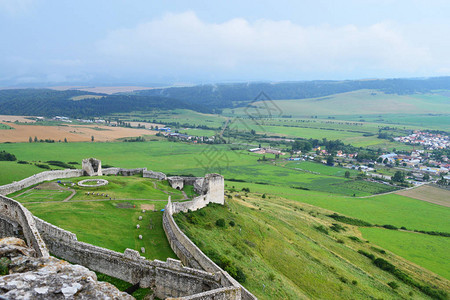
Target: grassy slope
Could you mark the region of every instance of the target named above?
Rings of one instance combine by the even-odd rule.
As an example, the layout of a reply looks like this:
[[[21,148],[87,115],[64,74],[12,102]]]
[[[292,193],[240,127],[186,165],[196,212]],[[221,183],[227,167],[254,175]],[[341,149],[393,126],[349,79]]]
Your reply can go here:
[[[303,298],[340,299],[354,299],[377,298],[394,299],[405,297],[412,291],[415,295],[419,292],[399,282],[391,275],[377,268],[365,257],[355,252],[361,248],[370,252],[370,244],[351,241],[348,236],[360,235],[357,230],[348,226],[346,232],[340,234],[331,232],[329,236],[313,228],[318,225],[331,226],[331,220],[323,215],[321,210],[298,202],[280,198],[264,199],[251,196],[243,200],[239,199],[229,200],[227,207],[206,208],[202,214],[196,213],[198,224],[194,225],[181,215],[176,216],[177,221],[189,236],[205,251],[213,251],[230,260],[233,265],[243,269],[247,279],[244,285],[252,291],[259,299],[299,299]],[[416,267],[407,265],[416,277],[432,278],[431,273]],[[226,228],[220,228],[215,225],[215,221],[220,218],[224,218],[227,224]],[[394,291],[386,285],[391,281],[397,281],[401,288]],[[443,279],[433,281],[442,288],[449,288],[449,283]],[[400,259],[391,255],[386,256],[398,265]],[[237,224],[233,227],[227,223],[232,220]]]
[[[442,276],[450,280],[450,254],[448,250],[450,249],[450,239],[447,237],[433,236],[408,232],[395,231],[379,228],[361,228],[361,231],[364,237],[374,243],[397,254]],[[433,253],[432,259],[428,254]]]

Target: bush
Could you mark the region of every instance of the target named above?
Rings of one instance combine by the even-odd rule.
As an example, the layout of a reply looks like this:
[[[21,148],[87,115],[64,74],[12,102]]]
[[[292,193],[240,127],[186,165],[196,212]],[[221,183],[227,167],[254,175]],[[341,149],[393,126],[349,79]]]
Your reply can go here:
[[[346,228],[339,224],[335,223],[333,223],[331,227],[330,225],[330,229],[336,232],[345,231],[346,231]]]
[[[313,227],[315,228],[315,229],[323,233],[328,235],[329,233],[327,229],[327,228],[322,225],[318,225]]]
[[[275,279],[275,274],[274,273],[270,273],[268,276],[268,278],[270,281],[274,281]]]
[[[222,227],[225,227],[225,221],[222,217],[221,219],[216,220],[216,226],[224,228]]]
[[[229,223],[230,226],[234,227],[235,225],[235,223],[232,219]]]
[[[385,224],[387,225],[383,225],[382,227],[387,229],[394,230],[398,230],[398,227],[394,226],[395,225]]]
[[[50,166],[43,164],[35,164],[37,167],[45,169],[50,169]]]
[[[241,191],[246,192],[250,192],[250,189],[245,187],[241,189],[243,190]]]
[[[337,221],[351,225],[360,226],[365,226],[369,227],[373,226],[372,224],[365,221],[348,217],[340,215],[336,213],[329,215],[327,216],[334,219]]]
[[[3,150],[4,151],[0,151],[0,161],[16,161],[17,159],[14,155]]]
[[[17,161],[18,164],[29,164],[29,162],[21,160]]]
[[[373,261],[375,260],[375,256],[374,255],[363,250],[358,250],[358,254],[359,253],[367,257]]]
[[[382,258],[377,258],[373,261],[375,265],[381,269],[386,271],[392,273],[396,270],[395,266],[393,265],[389,262]]]
[[[356,242],[362,243],[362,242],[358,237],[354,236],[349,236],[348,238]]]
[[[393,289],[397,289],[399,286],[396,282],[392,281],[387,284]]]

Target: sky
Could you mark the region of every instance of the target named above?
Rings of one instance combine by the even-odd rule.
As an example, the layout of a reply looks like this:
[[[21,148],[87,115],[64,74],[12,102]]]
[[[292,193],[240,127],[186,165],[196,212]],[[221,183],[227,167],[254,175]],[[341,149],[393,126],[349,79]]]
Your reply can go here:
[[[450,0],[280,0],[276,1],[214,0],[205,1],[93,0],[0,0],[0,86],[111,85],[135,85],[148,86],[166,84],[194,84],[218,82],[333,80],[380,78],[448,76],[450,71]]]

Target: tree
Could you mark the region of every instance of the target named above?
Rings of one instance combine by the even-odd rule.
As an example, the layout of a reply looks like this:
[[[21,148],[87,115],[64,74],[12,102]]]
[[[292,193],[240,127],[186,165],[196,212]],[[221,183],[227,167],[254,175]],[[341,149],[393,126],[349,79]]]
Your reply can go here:
[[[347,171],[345,173],[345,178],[350,178],[350,173],[351,172]]]
[[[430,176],[427,172],[425,175],[424,173],[423,180],[426,181],[430,180]]]
[[[38,139],[35,135],[34,140],[34,142],[38,142]]]
[[[91,142],[94,142],[94,136],[91,136]]]
[[[327,165],[332,166],[334,165],[334,158],[331,154],[330,156],[328,156],[326,161],[327,163]]]
[[[67,143],[68,142],[66,137],[65,139],[64,137],[64,142]]]
[[[29,143],[32,143],[33,142],[32,137],[29,137]]]
[[[385,158],[383,162],[384,164],[388,164],[389,161],[388,158]]]
[[[402,183],[403,182],[405,181],[405,177],[404,173],[400,171],[396,171],[393,177],[392,178],[393,181]]]

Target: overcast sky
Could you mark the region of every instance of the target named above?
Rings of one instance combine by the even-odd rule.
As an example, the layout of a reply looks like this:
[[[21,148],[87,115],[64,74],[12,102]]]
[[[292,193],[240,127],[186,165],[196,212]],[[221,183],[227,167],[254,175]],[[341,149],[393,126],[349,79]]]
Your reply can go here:
[[[89,84],[93,85],[124,84],[196,83],[232,81],[268,81],[443,76],[450,75],[450,0],[280,0],[276,1],[214,0],[202,1],[98,0],[0,0],[0,86],[44,84]]]

